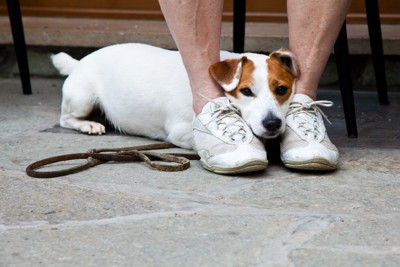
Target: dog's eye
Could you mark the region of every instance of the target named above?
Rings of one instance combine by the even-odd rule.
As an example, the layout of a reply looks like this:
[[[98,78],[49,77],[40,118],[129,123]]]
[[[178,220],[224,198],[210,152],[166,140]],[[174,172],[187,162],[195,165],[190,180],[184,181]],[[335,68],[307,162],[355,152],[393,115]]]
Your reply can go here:
[[[286,94],[288,90],[289,89],[285,86],[278,86],[277,88],[276,86],[275,92],[277,95],[282,96]]]
[[[249,97],[255,96],[254,95],[251,89],[246,87],[247,88],[244,88],[240,90],[243,95]]]

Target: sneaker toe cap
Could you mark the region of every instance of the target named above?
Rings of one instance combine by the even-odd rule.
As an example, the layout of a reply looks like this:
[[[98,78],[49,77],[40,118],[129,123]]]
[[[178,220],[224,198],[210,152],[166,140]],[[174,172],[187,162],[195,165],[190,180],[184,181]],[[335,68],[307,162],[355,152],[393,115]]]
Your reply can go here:
[[[208,164],[215,165],[230,167],[236,167],[249,162],[254,161],[267,161],[267,155],[265,150],[256,149],[254,148],[250,148],[245,145],[239,145],[235,150],[221,154],[211,156],[207,158]]]
[[[295,148],[289,149],[281,153],[282,160],[299,161],[306,161],[318,158],[324,159],[330,162],[338,162],[339,154],[336,148],[330,149],[319,143],[310,143],[306,146],[301,148]]]

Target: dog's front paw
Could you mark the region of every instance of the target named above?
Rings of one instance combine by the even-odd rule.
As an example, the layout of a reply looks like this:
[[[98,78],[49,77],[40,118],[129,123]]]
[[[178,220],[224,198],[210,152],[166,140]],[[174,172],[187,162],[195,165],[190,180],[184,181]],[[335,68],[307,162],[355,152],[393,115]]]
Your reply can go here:
[[[95,122],[94,122],[89,121],[81,125],[80,130],[81,131],[90,135],[101,135],[106,133],[105,128],[102,124]]]

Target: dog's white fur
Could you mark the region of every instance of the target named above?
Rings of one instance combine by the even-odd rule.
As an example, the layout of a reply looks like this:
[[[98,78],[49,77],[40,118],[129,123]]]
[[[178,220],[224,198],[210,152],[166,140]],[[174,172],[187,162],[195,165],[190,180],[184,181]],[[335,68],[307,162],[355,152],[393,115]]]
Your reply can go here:
[[[62,111],[60,121],[62,127],[75,129],[79,131],[91,134],[105,134],[105,127],[99,123],[91,121],[85,119],[95,106],[99,106],[110,122],[119,130],[128,134],[144,136],[169,142],[184,148],[192,148],[192,122],[194,115],[192,108],[192,98],[189,81],[179,53],[143,44],[121,44],[103,48],[78,61],[63,52],[52,56],[53,63],[62,75],[69,75],[63,86],[63,92]],[[242,116],[257,136],[266,138],[273,137],[283,132],[284,128],[285,114],[294,91],[291,87],[290,95],[286,103],[279,103],[268,83],[268,56],[264,55],[251,53],[239,54],[221,51],[221,60],[235,59],[235,74],[232,80],[228,81],[217,80],[226,91],[231,101],[240,111]],[[240,79],[242,58],[254,62],[253,81],[249,86],[255,96],[233,95],[229,93],[238,86]],[[286,58],[282,62],[291,61],[285,66],[294,76],[298,75],[298,69],[292,54],[286,50],[280,50],[273,53]],[[271,116],[282,120],[282,126],[275,132],[269,133],[262,121]]]

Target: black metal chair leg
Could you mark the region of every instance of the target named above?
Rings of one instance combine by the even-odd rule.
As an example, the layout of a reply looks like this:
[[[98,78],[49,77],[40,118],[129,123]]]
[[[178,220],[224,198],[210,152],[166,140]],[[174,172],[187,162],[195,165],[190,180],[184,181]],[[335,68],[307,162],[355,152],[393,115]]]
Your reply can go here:
[[[354,100],[352,84],[350,62],[347,37],[346,23],[344,23],[334,46],[335,54],[340,86],[343,105],[348,136],[356,139],[358,135],[357,130],[356,118]]]
[[[383,52],[381,26],[379,14],[378,0],[365,0],[368,27],[372,58],[373,60],[375,74],[378,93],[379,100],[381,104],[389,104],[387,91],[386,74]]]
[[[25,42],[23,26],[20,8],[19,0],[7,0],[7,3],[10,21],[11,27],[17,59],[23,91],[24,94],[32,94],[30,79],[29,67],[28,64],[27,51]]]
[[[244,51],[245,33],[245,27],[246,5],[246,0],[234,0],[233,17],[233,49],[235,53],[243,53]]]

